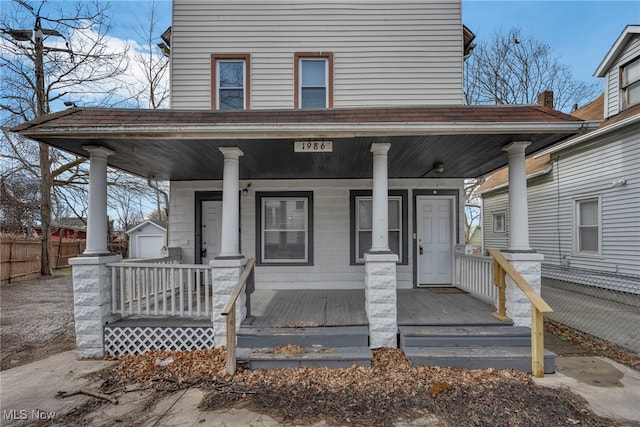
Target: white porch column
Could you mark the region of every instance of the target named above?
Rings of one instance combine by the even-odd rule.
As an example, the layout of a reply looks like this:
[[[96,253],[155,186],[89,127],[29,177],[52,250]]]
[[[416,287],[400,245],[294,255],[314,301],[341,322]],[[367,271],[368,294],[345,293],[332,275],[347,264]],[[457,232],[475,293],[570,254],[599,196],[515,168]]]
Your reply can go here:
[[[509,180],[508,184],[509,192],[509,247],[503,254],[539,295],[541,290],[541,264],[544,258],[542,254],[536,253],[530,246],[526,174],[525,149],[531,143],[528,141],[515,141],[504,148],[508,155]],[[516,326],[526,326],[531,327],[531,305],[528,299],[511,278],[507,274],[506,281],[506,304],[507,316],[511,318]]]
[[[221,252],[217,258],[222,259],[232,259],[242,258],[239,249],[239,157],[244,154],[238,147],[219,147],[224,157],[223,184],[222,230],[221,237]]]
[[[502,149],[508,153],[508,168],[509,210],[509,245],[508,249],[511,251],[531,251],[529,244],[528,212],[527,197],[526,171],[525,158],[525,149],[531,143],[527,141],[515,141]]]
[[[370,252],[378,252],[389,253],[388,238],[388,165],[387,154],[390,147],[389,143],[373,143],[370,150],[373,154],[373,177],[372,200],[372,245]]]
[[[387,154],[391,144],[385,143],[375,143],[370,147],[373,155],[372,223],[372,246],[370,250],[365,256],[365,306],[369,324],[370,348],[388,347],[397,348],[397,317],[396,264],[398,260],[398,256],[390,251],[388,243],[388,163]]]
[[[96,256],[110,253],[107,246],[107,220],[107,157],[115,152],[104,147],[98,146],[85,146],[82,148],[90,153],[89,199],[88,204],[87,233],[86,249],[83,254]]]

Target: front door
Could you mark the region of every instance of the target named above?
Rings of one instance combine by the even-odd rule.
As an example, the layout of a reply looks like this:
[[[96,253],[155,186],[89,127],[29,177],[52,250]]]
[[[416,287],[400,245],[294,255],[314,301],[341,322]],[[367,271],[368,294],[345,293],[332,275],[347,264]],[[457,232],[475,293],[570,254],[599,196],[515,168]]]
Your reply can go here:
[[[203,200],[201,206],[201,213],[202,217],[201,226],[201,263],[206,264],[220,254],[221,231],[222,221],[222,201]]]
[[[417,270],[418,286],[439,286],[452,284],[453,238],[452,223],[452,200],[448,198],[424,197],[418,197],[416,203],[416,216]]]

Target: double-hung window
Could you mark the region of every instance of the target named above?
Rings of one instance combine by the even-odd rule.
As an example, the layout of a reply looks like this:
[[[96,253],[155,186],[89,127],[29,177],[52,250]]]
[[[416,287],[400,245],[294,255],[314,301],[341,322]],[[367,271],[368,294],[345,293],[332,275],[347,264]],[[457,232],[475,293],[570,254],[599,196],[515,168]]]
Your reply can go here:
[[[351,211],[352,231],[351,242],[352,264],[364,263],[364,255],[371,249],[372,243],[372,197],[370,191],[353,190],[351,194]],[[398,255],[399,263],[403,264],[407,262],[406,253],[407,225],[407,191],[390,190],[388,198],[388,238],[389,250]]]
[[[312,192],[288,192],[286,193],[256,193],[258,216],[259,220],[257,234],[257,249],[260,264],[297,264],[312,265]]]
[[[295,53],[294,58],[295,64],[294,68],[295,92],[294,108],[299,108],[320,109],[327,108],[331,108],[333,103],[332,87],[333,73],[333,53]]]
[[[594,198],[576,199],[575,202],[574,223],[575,227],[574,238],[574,248],[575,252],[585,254],[596,255],[600,254],[601,243],[600,220],[600,197],[592,197]]]
[[[496,212],[492,214],[492,225],[493,233],[505,233],[506,231],[506,216],[505,212]]]
[[[213,82],[212,101],[213,108],[217,110],[241,110],[249,108],[249,54],[220,54],[218,55],[212,55]]]
[[[621,71],[621,87],[623,92],[624,106],[627,107],[631,106],[640,102],[640,58],[637,59],[623,67]]]

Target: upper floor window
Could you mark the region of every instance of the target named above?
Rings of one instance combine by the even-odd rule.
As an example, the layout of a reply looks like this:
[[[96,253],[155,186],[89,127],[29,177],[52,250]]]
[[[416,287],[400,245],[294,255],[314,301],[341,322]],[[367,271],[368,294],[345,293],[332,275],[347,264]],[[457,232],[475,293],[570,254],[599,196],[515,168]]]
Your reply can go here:
[[[217,110],[240,110],[249,108],[249,71],[250,63],[248,54],[220,54],[216,55],[212,55],[212,67],[214,83],[212,93],[212,107]]]
[[[294,108],[311,108],[320,109],[333,107],[333,53],[295,53],[294,58],[295,63],[294,67],[295,93]]]
[[[621,71],[622,77],[622,82],[621,86],[623,92],[625,108],[640,102],[640,57],[632,62],[623,67]]]
[[[574,223],[575,227],[574,236],[574,248],[575,252],[579,253],[596,255],[600,254],[601,241],[600,220],[600,197],[588,198],[575,200],[575,204]]]

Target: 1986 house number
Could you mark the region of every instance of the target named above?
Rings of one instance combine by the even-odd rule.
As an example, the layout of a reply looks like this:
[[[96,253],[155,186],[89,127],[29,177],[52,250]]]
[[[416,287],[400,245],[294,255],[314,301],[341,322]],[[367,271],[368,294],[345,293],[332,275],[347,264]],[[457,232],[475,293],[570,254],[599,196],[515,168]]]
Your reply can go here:
[[[332,152],[332,141],[294,141],[294,152]]]

